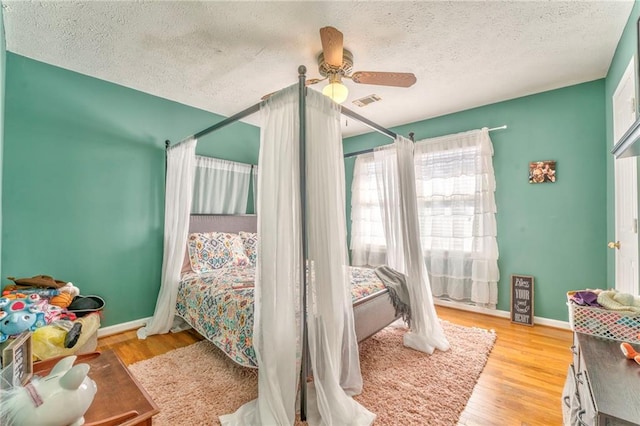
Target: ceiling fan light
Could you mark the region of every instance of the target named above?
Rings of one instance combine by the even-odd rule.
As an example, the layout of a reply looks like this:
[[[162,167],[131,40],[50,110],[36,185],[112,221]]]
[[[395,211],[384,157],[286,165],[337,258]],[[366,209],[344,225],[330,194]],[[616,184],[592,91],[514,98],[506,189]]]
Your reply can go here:
[[[348,95],[348,88],[340,82],[332,82],[323,88],[322,93],[326,96],[330,98],[335,102],[339,104],[343,103],[347,99]]]

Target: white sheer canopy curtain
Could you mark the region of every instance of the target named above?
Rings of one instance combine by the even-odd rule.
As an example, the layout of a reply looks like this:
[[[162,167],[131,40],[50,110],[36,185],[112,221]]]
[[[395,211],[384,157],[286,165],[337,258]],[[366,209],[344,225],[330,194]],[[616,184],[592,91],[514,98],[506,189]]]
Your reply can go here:
[[[376,178],[376,171],[374,153],[358,155],[355,162],[352,182],[351,221],[352,225],[350,246],[352,253],[352,264],[362,266],[375,266],[387,264],[387,252],[384,231],[382,225],[381,211],[382,207],[380,203]]]
[[[173,324],[180,272],[185,253],[188,234],[189,220],[195,169],[195,151],[197,139],[190,138],[167,149],[167,161],[165,203],[164,237],[161,285],[153,317],[146,325],[137,331],[138,338],[143,339],[150,335],[168,332]]]
[[[307,226],[309,270],[307,323],[308,327],[309,349],[314,378],[309,394],[308,419],[310,425],[371,425],[376,416],[350,397],[362,391],[362,382],[350,291],[349,265],[346,241],[345,178],[339,106],[321,93],[308,89],[306,98],[307,160]]]
[[[374,154],[379,197],[382,208],[381,213],[387,248],[387,260],[389,266],[406,275],[409,294],[412,319],[409,332],[404,335],[404,345],[430,354],[436,349],[444,351],[449,350],[449,345],[436,313],[422,255],[417,208],[415,174],[413,159],[413,142],[399,135],[392,145],[376,148]]]
[[[252,171],[252,178],[253,200],[253,206],[255,214],[257,214],[258,210],[257,209],[257,192],[258,173],[259,167],[257,166],[253,166]]]
[[[492,161],[493,149],[487,128],[420,141],[415,144],[418,201],[424,254],[434,296],[448,298],[495,310],[497,302],[497,284],[499,280],[497,235],[496,228],[495,179]]]
[[[213,158],[196,156],[196,163],[194,189],[191,212],[198,214],[242,214],[246,213],[252,165]]]
[[[253,342],[258,364],[258,398],[245,404],[232,414],[220,416],[221,424],[237,426],[254,425],[293,425],[295,418],[295,405],[298,386],[300,350],[300,290],[302,274],[301,218],[300,195],[298,98],[296,85],[283,90],[271,96],[261,107],[261,121],[260,166],[258,176],[258,225],[259,243],[254,294],[254,317]]]
[[[303,270],[302,263],[299,156],[298,85],[280,91],[269,98],[262,107],[261,145],[258,184],[258,232],[260,236],[255,293],[254,347],[258,361],[258,398],[244,405],[233,414],[219,417],[223,425],[292,425],[295,420],[296,397],[298,386],[301,333],[299,304]],[[308,317],[310,356],[314,374],[313,388],[309,392],[307,420],[312,425],[370,425],[376,417],[347,395],[359,391],[362,386],[347,273],[346,230],[344,206],[344,170],[337,105],[324,96],[308,89],[306,100],[307,164],[306,168],[307,226],[307,241],[309,260]],[[343,352],[349,361],[343,361]]]

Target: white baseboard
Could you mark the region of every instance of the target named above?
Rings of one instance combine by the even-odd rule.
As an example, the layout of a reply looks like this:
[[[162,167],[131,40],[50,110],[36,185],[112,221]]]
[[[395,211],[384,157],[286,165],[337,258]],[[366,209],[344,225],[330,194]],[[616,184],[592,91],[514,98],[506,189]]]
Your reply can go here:
[[[479,307],[458,302],[442,300],[434,298],[434,304],[456,309],[495,316],[505,318],[510,318],[510,312],[499,310],[495,310]],[[98,338],[107,336],[143,327],[152,317],[145,318],[101,328],[98,331]],[[537,316],[533,318],[536,325],[543,325],[557,328],[571,330],[570,326],[568,322],[545,318]]]
[[[510,312],[501,310],[496,310],[479,307],[460,302],[451,301],[434,298],[434,304],[451,308],[489,315],[504,318],[510,318]],[[534,316],[534,325],[543,325],[562,329],[571,330],[569,322]]]
[[[149,317],[118,324],[98,329],[98,338],[120,333],[123,332],[142,327],[152,319]]]

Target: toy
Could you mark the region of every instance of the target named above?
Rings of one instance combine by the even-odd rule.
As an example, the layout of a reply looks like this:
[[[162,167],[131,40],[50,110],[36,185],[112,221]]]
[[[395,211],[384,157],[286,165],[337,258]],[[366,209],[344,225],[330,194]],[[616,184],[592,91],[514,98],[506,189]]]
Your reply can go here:
[[[17,292],[3,291],[2,293],[2,297],[13,300],[13,299],[26,298],[27,296],[27,294],[26,293],[22,293],[15,291]]]
[[[78,287],[74,286],[72,282],[67,282],[66,284],[57,288],[29,287],[14,285],[7,285],[2,292],[1,296],[10,299],[26,298],[29,294],[37,294],[43,299],[47,299],[49,304],[57,306],[64,309],[68,307],[76,296],[79,296],[80,291]]]
[[[627,342],[623,342],[620,344],[620,348],[623,353],[627,359],[632,360],[633,360],[640,365],[640,352],[638,352],[634,349],[632,345]],[[640,335],[638,337],[640,340]]]
[[[65,308],[69,306],[73,300],[73,296],[71,294],[67,293],[60,293],[60,294],[52,297],[49,302],[52,306],[53,305],[57,306],[61,308]]]
[[[72,302],[75,297],[79,295],[80,291],[78,287],[75,287],[70,281],[67,284],[63,286],[56,290],[58,294],[50,299],[50,304],[58,306],[62,308],[67,308]]]
[[[69,294],[73,297],[72,298],[77,296],[80,294],[80,290],[78,287],[74,286],[72,282],[68,282],[63,286],[59,287],[59,288],[60,293],[65,293]]]
[[[26,298],[10,300],[4,297],[0,298],[0,342],[4,342],[11,336],[17,335],[27,330],[32,331],[46,324],[44,314],[38,305],[41,299],[37,294],[31,294]]]
[[[68,283],[65,281],[57,280],[50,276],[46,275],[39,275],[28,278],[15,279],[15,277],[6,277],[13,282],[19,286],[35,287],[48,288],[60,288]]]
[[[64,320],[69,320],[73,321],[77,318],[75,314],[67,311],[64,309],[54,305],[50,304],[45,300],[37,306],[44,316],[45,324],[50,324],[57,321]]]
[[[90,368],[88,364],[80,364],[73,366],[77,356],[68,356],[58,361],[49,374],[45,377],[35,377],[25,387],[19,386],[3,392],[0,413],[4,425],[17,426],[29,426],[33,425],[46,426],[79,426],[84,424],[84,415],[92,403],[97,390],[96,383],[87,375]]]

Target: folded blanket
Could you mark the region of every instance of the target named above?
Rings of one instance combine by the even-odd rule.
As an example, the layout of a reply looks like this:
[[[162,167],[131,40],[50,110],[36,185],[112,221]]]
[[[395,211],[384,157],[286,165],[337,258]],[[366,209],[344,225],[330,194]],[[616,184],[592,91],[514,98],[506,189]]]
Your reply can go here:
[[[598,298],[598,293],[588,290],[581,291],[577,291],[571,296],[571,300],[575,303],[579,305],[584,306],[601,307],[597,300]]]
[[[640,296],[635,296],[631,294],[618,292],[616,289],[609,290],[600,292],[597,298],[597,302],[606,309],[620,311],[627,311],[635,315],[640,315]]]
[[[401,315],[402,319],[410,326],[411,324],[411,313],[409,293],[407,286],[407,276],[385,265],[383,265],[375,268],[375,272],[385,286],[389,291],[390,298],[395,310],[395,315]]]

